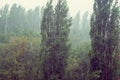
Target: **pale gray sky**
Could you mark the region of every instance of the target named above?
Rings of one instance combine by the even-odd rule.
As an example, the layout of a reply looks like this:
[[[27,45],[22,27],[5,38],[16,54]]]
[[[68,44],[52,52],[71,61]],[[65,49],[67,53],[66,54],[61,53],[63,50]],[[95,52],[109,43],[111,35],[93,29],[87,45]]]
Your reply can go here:
[[[82,15],[84,12],[88,10],[88,11],[92,12],[93,1],[95,0],[66,0],[68,1],[69,11],[72,16],[74,16],[79,10],[81,13]],[[20,4],[27,9],[32,8],[34,8],[36,6],[42,6],[46,4],[47,0],[0,0],[0,8],[6,4],[6,3],[10,5],[14,4],[15,3]],[[54,4],[55,4],[57,0],[53,0]]]

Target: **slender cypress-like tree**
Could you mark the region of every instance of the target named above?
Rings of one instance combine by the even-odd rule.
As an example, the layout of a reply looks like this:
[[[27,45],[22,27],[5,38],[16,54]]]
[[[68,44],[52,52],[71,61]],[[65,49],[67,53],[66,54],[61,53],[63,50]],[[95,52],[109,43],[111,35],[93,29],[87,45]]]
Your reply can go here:
[[[53,43],[51,42],[54,42],[53,36],[54,34],[52,30],[54,26],[54,20],[53,22],[54,18],[54,12],[52,4],[52,0],[51,0],[46,4],[46,8],[44,9],[42,22],[41,23],[41,33],[42,39],[41,48],[42,58],[41,62],[42,60],[41,67],[42,80],[52,80],[50,78],[52,74],[53,76],[53,71],[54,67],[53,66],[54,64],[52,59],[55,59],[53,58],[55,57],[52,58],[52,49],[51,51],[52,45]]]
[[[69,28],[71,25],[71,17],[70,19],[67,15],[68,13],[68,9],[66,0],[58,0],[58,3],[55,9],[55,11],[53,10],[52,1],[52,0],[51,1],[47,3],[46,8],[44,9],[42,22],[41,25],[41,33],[42,39],[41,48],[42,48],[41,51],[42,55],[43,53],[42,57],[42,61],[41,65],[42,64],[41,68],[42,80],[63,80],[65,71],[66,61],[69,50],[68,39],[70,29]]]
[[[71,17],[68,17],[68,10],[69,10],[67,6],[67,1],[65,0],[58,0],[58,2],[55,8],[55,26],[56,30],[55,35],[56,37],[54,38],[56,38],[54,47],[55,51],[54,49],[55,52],[54,52],[56,55],[56,60],[55,58],[56,62],[57,65],[56,66],[58,71],[57,71],[59,75],[59,79],[62,80],[63,80],[63,77],[65,72],[66,62],[67,56],[69,52],[70,46],[68,43],[69,39],[68,40],[69,36],[71,23]]]
[[[97,71],[101,72],[100,73],[100,77],[96,79],[95,77],[90,80],[114,80],[113,78],[114,66],[113,59],[114,61],[114,56],[116,53],[118,45],[119,33],[119,7],[117,3],[117,0],[93,0],[95,1],[94,4],[94,12],[91,19],[91,30],[90,34],[92,42],[93,43],[91,43],[94,54],[94,55],[91,59],[91,70],[92,72]]]

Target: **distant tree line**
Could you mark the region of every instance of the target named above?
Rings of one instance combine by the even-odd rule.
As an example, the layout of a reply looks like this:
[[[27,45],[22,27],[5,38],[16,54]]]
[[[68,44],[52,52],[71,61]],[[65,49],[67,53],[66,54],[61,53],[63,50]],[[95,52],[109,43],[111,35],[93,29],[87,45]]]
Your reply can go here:
[[[90,29],[90,22],[89,18],[91,14],[90,15],[88,11],[86,11],[82,16],[82,18],[80,12],[77,13],[73,19],[72,24],[73,25],[69,28],[71,29],[70,34],[70,42],[71,42],[73,47],[77,47],[81,44],[86,42],[90,42],[90,34],[89,36]]]
[[[40,29],[41,23],[43,12],[43,6],[42,8],[38,7],[33,8],[35,9],[30,9],[26,11],[25,8],[17,4],[13,4],[10,8],[10,6],[6,4],[5,6],[0,9],[0,31],[1,35],[0,36],[5,38],[5,36],[9,34],[10,35],[15,35],[19,36],[24,35],[29,35],[27,36],[31,35],[29,34],[34,35],[35,32],[38,35],[40,35],[41,27]],[[88,12],[85,12],[81,20],[80,16],[81,18],[80,13],[81,12],[77,13],[75,17],[74,17],[72,22],[72,26],[70,26],[71,31],[70,32],[70,42],[72,43],[73,47],[75,46],[79,46],[80,43],[77,43],[77,42],[81,41],[81,43],[84,42],[88,42],[90,39],[89,35],[90,27],[89,21],[88,18],[89,16]],[[3,43],[4,42],[7,40],[3,39]],[[2,40],[1,41],[2,43]]]
[[[5,34],[8,35],[6,34],[17,35],[22,35],[29,34],[26,32],[38,32],[38,29],[40,29],[40,23],[42,11],[41,10],[39,7],[34,8],[36,9],[31,9],[27,11],[22,6],[15,4],[13,4],[12,7],[9,7],[9,5],[6,5],[0,9],[0,32],[1,34]]]

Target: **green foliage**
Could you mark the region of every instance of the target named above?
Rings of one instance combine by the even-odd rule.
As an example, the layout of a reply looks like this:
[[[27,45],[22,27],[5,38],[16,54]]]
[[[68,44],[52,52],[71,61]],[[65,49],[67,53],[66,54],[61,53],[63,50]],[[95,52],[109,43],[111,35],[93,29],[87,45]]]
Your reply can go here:
[[[42,73],[42,78],[43,76],[42,80],[58,80],[58,79],[62,80],[64,76],[66,63],[67,56],[69,52],[70,47],[68,43],[68,38],[70,29],[69,28],[71,25],[71,17],[70,19],[67,15],[68,13],[68,9],[66,0],[58,0],[58,2],[55,8],[55,11],[53,8],[52,4],[52,0],[49,1],[51,2],[48,2],[45,9],[44,9],[42,22],[41,29],[42,42],[41,45],[41,52],[43,53],[42,60],[43,58],[42,63],[42,69],[41,67]]]
[[[16,80],[14,79],[21,80],[25,80],[27,79],[32,80],[39,79],[38,76],[39,76],[38,71],[39,68],[38,67],[39,64],[37,56],[39,52],[40,49],[39,44],[40,46],[39,38],[35,38],[31,37],[33,38],[23,37],[14,37],[9,41],[10,42],[6,44],[2,43],[0,45],[0,56],[1,54],[0,59],[0,79],[3,80]]]
[[[5,43],[9,42],[10,37],[8,36],[10,35],[6,35],[1,33],[0,36],[0,43]]]
[[[119,18],[120,18],[119,14],[120,10],[118,5],[117,0],[113,1],[115,0],[95,0],[94,5],[94,12],[91,19],[91,30],[90,34],[92,42],[91,44],[94,55],[91,59],[91,71],[93,71],[93,72],[97,70],[98,71],[100,70],[101,71],[100,78],[97,80],[105,80],[103,79],[110,80],[114,80],[113,78],[113,76],[114,78],[113,73],[115,69],[114,67],[116,66],[114,61],[113,61],[115,57],[112,56],[117,53],[118,49],[119,39]],[[95,80],[93,79],[95,78],[91,79],[91,80]]]
[[[90,27],[90,23],[88,18],[89,16],[88,12],[85,12],[81,19],[80,13],[81,12],[77,13],[73,20],[68,14],[69,8],[66,0],[59,0],[55,7],[52,5],[53,0],[49,0],[45,8],[34,7],[34,9],[30,9],[26,12],[25,8],[17,4],[13,4],[10,9],[9,5],[6,5],[0,9],[0,80],[115,80],[119,79],[120,72],[119,47],[118,43],[119,41],[119,17],[120,19],[119,12],[119,7],[114,0],[95,0],[94,7],[94,12],[91,19],[91,31],[89,36]],[[71,45],[69,42],[70,39]],[[91,37],[91,41],[90,38],[88,38]]]
[[[53,19],[54,15],[53,17],[54,13],[52,4],[52,0],[51,0],[46,4],[46,8],[44,9],[42,22],[41,25],[41,35],[42,39],[41,44],[41,48],[42,58],[40,59],[42,64],[41,64],[40,68],[41,66],[41,79],[44,80],[49,80],[50,79],[51,80],[51,78],[58,78],[54,76],[57,74],[54,74],[53,70],[55,69],[53,68],[52,68],[54,64],[52,58],[55,59],[51,56],[53,56],[52,53],[52,48],[51,50],[53,43],[54,39],[52,40],[54,33],[53,35],[54,31],[51,29],[55,29],[53,28],[54,26]]]
[[[91,73],[90,75],[89,72],[89,63],[90,65],[89,60],[89,56],[88,56],[90,49],[91,51],[90,43],[84,43],[82,44],[77,48],[72,49],[71,52],[71,53],[68,58],[67,63],[68,64],[66,68],[66,80],[89,80],[90,78]]]

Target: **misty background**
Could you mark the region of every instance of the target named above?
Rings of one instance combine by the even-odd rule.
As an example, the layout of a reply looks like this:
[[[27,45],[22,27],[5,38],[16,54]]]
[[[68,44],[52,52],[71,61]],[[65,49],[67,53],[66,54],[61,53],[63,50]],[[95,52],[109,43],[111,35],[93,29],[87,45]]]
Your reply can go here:
[[[4,21],[6,22],[3,22],[4,26],[5,24],[7,29],[6,29],[9,34],[14,34],[15,30],[11,31],[12,29],[12,28],[14,29],[17,28],[17,30],[15,34],[23,34],[24,31],[27,34],[26,30],[34,34],[35,33],[39,35],[40,35],[40,28],[42,17],[42,13],[44,8],[47,1],[47,0],[42,1],[40,0],[33,0],[35,1],[29,0],[30,1],[24,0],[26,1],[22,0],[0,0],[0,5],[1,13],[0,17],[2,18],[2,16],[6,16],[5,20],[6,19],[9,19]],[[71,22],[73,23],[70,29],[71,29],[70,34],[70,42],[74,44],[71,45],[75,46],[79,46],[82,42],[89,42],[90,38],[89,39],[90,22],[89,22],[92,12],[92,8],[93,2],[92,0],[88,1],[86,0],[82,1],[82,0],[77,1],[71,0],[67,0],[69,8],[69,12],[68,12],[70,16],[72,16],[73,21]],[[54,7],[56,6],[57,0],[54,0],[53,3]],[[11,24],[11,28],[9,28],[10,26]],[[9,25],[9,27],[6,26]],[[14,28],[13,28],[13,24],[14,26]],[[79,41],[80,39],[81,43]],[[1,30],[3,31],[2,28]],[[3,10],[3,14],[2,12]],[[85,35],[86,33],[86,37]]]

